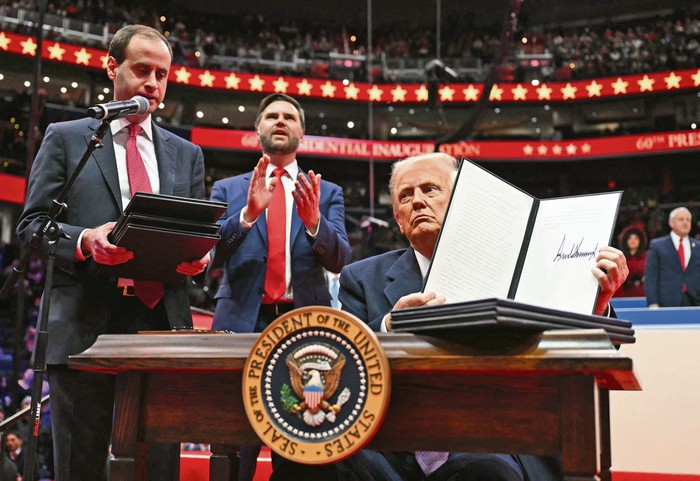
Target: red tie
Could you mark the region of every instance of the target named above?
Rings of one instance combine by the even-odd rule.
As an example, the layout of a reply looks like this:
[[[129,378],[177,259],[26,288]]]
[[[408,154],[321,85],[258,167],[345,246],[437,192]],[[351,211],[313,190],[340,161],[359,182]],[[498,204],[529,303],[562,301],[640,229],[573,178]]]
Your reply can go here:
[[[140,124],[129,124],[129,137],[126,146],[126,160],[129,183],[132,198],[136,192],[143,192],[152,193],[152,188],[143,160],[137,147],[136,140],[141,128]],[[151,309],[154,308],[163,296],[164,292],[163,283],[150,281],[134,280],[134,293],[143,303]]]
[[[286,197],[282,177],[285,173],[284,168],[276,168],[272,173],[278,180],[272,196],[267,215],[268,252],[264,290],[266,295],[263,301],[267,303],[276,303],[284,296],[286,289],[286,268],[285,264],[286,256]]]
[[[685,256],[684,251],[683,238],[681,238],[679,242],[678,253],[678,254],[682,269],[684,270],[686,269]]]

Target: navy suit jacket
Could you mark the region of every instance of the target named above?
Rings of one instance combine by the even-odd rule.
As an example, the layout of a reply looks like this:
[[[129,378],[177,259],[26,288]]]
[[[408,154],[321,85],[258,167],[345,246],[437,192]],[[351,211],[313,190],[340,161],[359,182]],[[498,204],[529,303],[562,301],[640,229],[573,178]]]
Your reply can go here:
[[[246,231],[240,227],[240,213],[247,203],[247,194],[252,174],[249,173],[217,181],[212,189],[211,200],[228,203],[228,208],[220,220],[222,225],[221,238],[215,249],[211,268],[224,265],[224,273],[216,296],[217,304],[212,328],[244,332],[254,332],[264,291],[267,250],[267,235],[266,214],[261,214],[251,229]],[[343,194],[340,186],[321,180],[320,212],[321,216],[319,229],[315,239],[306,234],[306,228],[293,207],[290,237],[291,253],[291,283],[295,307],[314,305],[330,306],[331,299],[325,275],[324,268],[332,272],[338,272],[350,261],[351,251],[345,227],[345,216]]]
[[[116,279],[94,275],[95,263],[91,259],[76,263],[75,256],[77,241],[82,231],[118,219],[123,209],[112,136],[109,130],[103,141],[103,147],[95,151],[76,180],[66,201],[67,207],[58,219],[69,239],[61,239],[58,243],[54,284],[50,301],[48,357],[48,364],[66,364],[69,355],[77,354],[88,348],[100,334],[107,333],[116,289]],[[28,184],[25,205],[16,231],[20,239],[26,244],[44,219],[53,199],[57,198],[61,189],[80,161],[94,132],[101,122],[92,118],[56,123],[49,126],[33,165]],[[153,133],[160,183],[160,193],[193,198],[204,198],[204,167],[202,151],[199,147],[153,124]],[[186,327],[192,325],[188,297],[184,285],[166,286],[163,301],[171,327]],[[45,254],[47,242],[45,238],[43,248]]]
[[[648,304],[657,304],[661,307],[683,306],[683,285],[687,286],[687,294],[695,305],[700,305],[700,242],[690,237],[691,254],[686,269],[682,269],[676,248],[670,235],[651,240],[646,262],[645,271],[644,286]]]
[[[369,324],[373,330],[379,331],[382,318],[391,311],[396,302],[403,296],[422,291],[422,276],[413,248],[408,248],[389,252],[355,262],[345,267],[341,272],[339,298],[343,309]],[[562,479],[561,467],[558,459],[524,455],[519,455],[518,459],[528,479],[534,481],[554,481]]]

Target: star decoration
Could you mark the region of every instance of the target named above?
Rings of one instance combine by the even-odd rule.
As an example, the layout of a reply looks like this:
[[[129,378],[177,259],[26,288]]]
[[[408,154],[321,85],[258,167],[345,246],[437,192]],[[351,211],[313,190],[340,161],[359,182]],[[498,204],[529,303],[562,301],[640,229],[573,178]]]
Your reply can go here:
[[[250,90],[253,91],[258,91],[262,92],[265,81],[265,80],[261,79],[259,75],[256,74],[253,78],[248,80],[250,86]]]
[[[424,101],[428,101],[429,93],[428,89],[425,85],[421,85],[418,89],[415,90],[416,97],[418,102]]]
[[[446,86],[440,89],[439,90],[440,100],[443,101],[453,101],[454,99],[454,93],[457,92],[448,85],[446,85]]]
[[[231,73],[226,77],[224,79],[226,84],[226,88],[229,89],[233,89],[237,90],[239,88],[239,84],[241,80],[242,79],[234,74],[236,73]]]
[[[466,101],[478,101],[479,89],[475,88],[472,84],[468,84],[470,85],[465,89],[463,91],[465,98]]]
[[[286,93],[288,88],[289,84],[284,78],[280,76],[275,80],[271,83],[273,83],[274,91],[276,93]]]
[[[694,86],[700,86],[700,69],[698,69],[696,73],[690,77],[692,78],[694,82]]]
[[[552,152],[556,155],[560,155],[562,151],[562,147],[558,145],[556,145],[552,147]]]
[[[189,81],[191,74],[185,67],[181,67],[181,68],[174,72],[176,77],[176,82],[178,83],[189,84]]]
[[[499,88],[497,84],[494,84],[490,92],[489,96],[489,100],[494,101],[492,100],[497,100],[501,101],[502,99],[503,89]]]
[[[22,54],[27,54],[31,56],[35,56],[36,54],[37,45],[34,41],[33,38],[29,37],[31,38],[26,38],[28,39],[19,43],[22,47]]]
[[[513,99],[517,101],[520,100],[526,100],[526,96],[528,91],[528,89],[524,88],[519,82],[515,88],[511,89],[511,91],[513,95]]]
[[[590,97],[594,97],[595,96],[600,97],[601,95],[601,90],[603,86],[602,84],[598,84],[594,79],[590,84],[585,87],[588,92],[588,96]]]
[[[62,48],[59,43],[55,43],[47,49],[49,53],[49,59],[55,59],[61,61],[63,60],[63,55],[66,51],[66,49]]]
[[[671,72],[669,76],[665,77],[664,80],[666,83],[667,89],[678,88],[680,88],[680,82],[682,79],[682,77],[676,75],[675,72]]]
[[[653,85],[655,82],[654,80],[649,78],[648,75],[644,75],[644,76],[641,80],[637,81],[640,87],[640,92],[649,91],[653,91]]]
[[[534,148],[530,145],[528,144],[524,146],[523,149],[524,154],[529,156],[533,154],[534,150]]]
[[[201,87],[213,87],[213,83],[215,79],[215,76],[211,74],[209,70],[205,70],[205,72],[204,73],[199,75],[200,83]]]
[[[401,85],[397,85],[396,88],[391,90],[391,91],[393,102],[404,102],[405,100],[406,95],[408,91],[402,88]]]
[[[102,64],[102,68],[105,69],[107,68],[108,64],[109,55],[104,55],[99,57]]]
[[[581,147],[581,149],[582,153],[586,153],[587,154],[591,152],[591,145],[587,143],[584,143]]]
[[[81,50],[74,52],[76,59],[75,63],[78,64],[82,64],[88,66],[89,66],[89,62],[92,56],[92,54],[88,53],[84,47]]]
[[[538,146],[537,151],[539,155],[546,155],[548,151],[548,150],[547,146],[543,145],[539,145],[541,146]]]
[[[12,41],[11,39],[5,36],[4,32],[0,32],[0,49],[5,50],[7,50],[9,45]]]
[[[566,147],[566,151],[568,155],[572,155],[576,154],[577,148],[576,146],[572,144],[568,144]]]
[[[300,95],[307,95],[307,96],[311,94],[312,84],[308,82],[308,81],[305,77],[302,81],[296,84],[298,91]]]
[[[541,86],[536,89],[538,95],[538,99],[541,100],[550,100],[553,89],[546,86],[548,85],[544,84],[544,82]]]
[[[334,98],[337,87],[333,85],[332,85],[330,81],[326,81],[321,87],[322,93],[322,97],[329,97]]]
[[[619,77],[617,79],[612,85],[614,92],[615,95],[622,94],[626,94],[627,92],[627,88],[629,84],[628,82],[624,81]]]
[[[351,99],[358,100],[359,88],[355,87],[353,83],[350,83],[348,86],[344,87],[345,94],[347,99]]]
[[[568,81],[565,87],[560,89],[562,93],[563,97],[564,100],[569,99],[574,99],[576,98],[576,94],[577,88],[572,86]]]
[[[369,88],[368,90],[369,100],[372,101],[381,101],[381,98],[384,92],[375,83],[370,90]]]

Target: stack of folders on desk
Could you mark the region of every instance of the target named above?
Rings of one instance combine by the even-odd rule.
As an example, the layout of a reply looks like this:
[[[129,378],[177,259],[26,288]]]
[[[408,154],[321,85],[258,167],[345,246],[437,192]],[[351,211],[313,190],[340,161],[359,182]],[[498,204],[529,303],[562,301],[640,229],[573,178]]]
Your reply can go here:
[[[99,265],[99,274],[109,276],[163,282],[167,284],[176,284],[185,281],[185,276],[177,273],[176,268],[181,262],[200,259],[215,246],[219,239],[220,225],[215,223],[227,208],[227,203],[207,201],[174,196],[138,192],[132,199],[117,222],[109,238],[112,243],[134,252],[134,258],[125,263],[113,266]]]
[[[488,299],[398,310],[391,313],[392,331],[440,336],[445,335],[458,335],[488,331],[519,332],[525,334],[553,329],[605,329],[613,344],[634,343],[635,339],[631,322],[607,317],[580,314],[520,303],[509,299],[492,298]]]

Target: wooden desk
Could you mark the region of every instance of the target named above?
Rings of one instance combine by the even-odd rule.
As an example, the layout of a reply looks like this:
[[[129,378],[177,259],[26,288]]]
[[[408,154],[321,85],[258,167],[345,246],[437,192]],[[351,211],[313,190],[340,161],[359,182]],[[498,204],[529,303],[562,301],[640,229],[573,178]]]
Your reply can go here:
[[[607,390],[636,390],[641,388],[632,370],[632,361],[615,350],[602,330],[572,331],[550,331],[525,343],[502,345],[487,354],[466,344],[410,334],[379,334],[391,367],[392,398],[385,421],[369,447],[379,449],[404,450],[429,449],[474,452],[500,452],[560,456],[568,481],[595,481],[600,468],[602,478],[608,477],[610,464]],[[231,458],[226,455],[238,445],[260,443],[245,416],[241,394],[242,368],[257,334],[170,334],[102,335],[90,349],[70,359],[71,368],[117,373],[116,412],[112,451],[116,458],[111,467],[112,480],[146,480],[145,458],[150,441],[176,442],[187,441],[212,444],[211,479],[217,481],[233,479]]]

